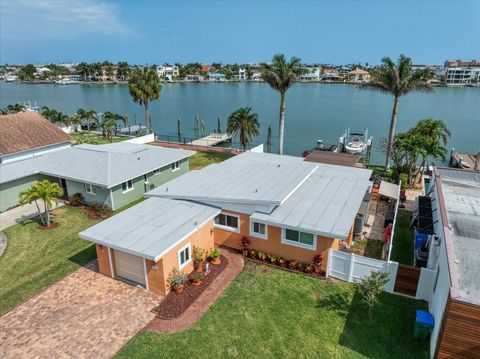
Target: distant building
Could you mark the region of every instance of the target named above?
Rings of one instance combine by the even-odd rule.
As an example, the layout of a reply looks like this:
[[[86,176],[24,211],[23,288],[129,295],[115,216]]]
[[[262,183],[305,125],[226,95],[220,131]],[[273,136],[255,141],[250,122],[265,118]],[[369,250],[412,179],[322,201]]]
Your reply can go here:
[[[219,82],[225,82],[226,80],[226,75],[222,73],[208,73],[208,78],[210,81]]]
[[[471,68],[463,67],[451,67],[445,69],[445,81],[448,86],[460,86],[469,85],[480,86],[480,67]]]
[[[311,81],[316,81],[320,80],[321,71],[320,67],[306,67],[304,68],[305,72],[299,78],[300,80]]]
[[[445,68],[458,67],[480,67],[480,63],[478,60],[464,61],[458,59],[454,61],[448,61],[450,60],[445,61],[444,66]]]
[[[445,71],[443,67],[439,65],[423,64],[414,64],[412,65],[412,69],[413,71],[429,69],[434,73],[435,77],[439,79],[444,77],[445,75]]]
[[[263,81],[262,77],[260,72],[254,72],[252,75],[251,79],[254,81]]]
[[[206,73],[210,72],[211,68],[211,66],[207,65],[202,65],[200,69],[200,71],[204,72],[208,72]]]
[[[238,80],[242,81],[246,81],[247,79],[247,73],[246,69],[242,68],[241,67],[238,71]]]
[[[330,82],[335,81],[339,81],[343,80],[343,77],[341,76],[338,68],[329,68],[327,67],[322,69],[322,73],[321,78],[322,81]]]
[[[369,82],[371,77],[368,71],[366,71],[362,69],[356,68],[357,69],[351,71],[347,73],[347,79],[349,82],[358,83],[364,83]]]
[[[179,67],[177,66],[157,66],[157,74],[160,78],[168,80],[170,80],[179,76]]]

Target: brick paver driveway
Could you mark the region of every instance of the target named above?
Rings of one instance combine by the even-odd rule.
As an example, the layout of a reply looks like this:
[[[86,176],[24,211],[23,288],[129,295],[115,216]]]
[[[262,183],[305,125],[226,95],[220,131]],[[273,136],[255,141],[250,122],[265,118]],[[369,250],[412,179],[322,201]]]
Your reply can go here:
[[[75,272],[0,318],[0,358],[104,358],[111,357],[155,316],[150,310],[159,303],[160,297],[146,291],[109,278],[87,268],[81,268]]]

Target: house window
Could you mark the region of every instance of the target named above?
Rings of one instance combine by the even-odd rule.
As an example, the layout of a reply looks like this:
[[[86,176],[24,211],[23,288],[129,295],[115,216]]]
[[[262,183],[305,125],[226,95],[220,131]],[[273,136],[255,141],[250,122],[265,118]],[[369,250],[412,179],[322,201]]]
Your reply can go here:
[[[148,174],[144,174],[144,183],[147,184],[149,183]]]
[[[123,183],[122,182],[122,187],[123,193],[128,192],[132,190],[133,190],[133,181],[131,180],[129,180],[127,181]]]
[[[264,223],[259,222],[255,221],[251,220],[253,221],[250,221],[250,235],[254,237],[265,239],[267,239],[267,230],[268,226]]]
[[[177,162],[174,162],[171,164],[172,172],[175,171],[177,171],[179,168],[179,161],[175,161]]]
[[[152,173],[153,175],[157,175],[160,174],[160,169],[155,169]]]
[[[181,248],[178,252],[179,269],[181,269],[187,265],[191,260],[191,247],[189,242],[188,244]]]
[[[96,195],[97,190],[96,187],[91,184],[84,184],[85,188],[85,192],[91,195]]]
[[[224,229],[229,231],[238,232],[240,231],[240,225],[239,216],[230,214],[220,213],[215,219],[214,223],[215,227],[217,227],[221,229]]]
[[[315,238],[314,234],[288,229],[282,229],[282,243],[303,247],[311,249],[315,249],[316,247]]]

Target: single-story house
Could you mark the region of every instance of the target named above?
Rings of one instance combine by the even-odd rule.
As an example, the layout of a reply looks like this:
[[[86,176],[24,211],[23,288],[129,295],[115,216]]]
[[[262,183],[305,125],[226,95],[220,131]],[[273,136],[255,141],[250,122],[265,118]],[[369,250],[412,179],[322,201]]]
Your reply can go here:
[[[195,245],[209,250],[214,244],[240,249],[240,238],[247,236],[251,243],[250,248],[287,259],[310,263],[316,255],[323,254],[325,268],[329,248],[337,249],[342,241],[350,243],[352,239],[352,227],[366,192],[370,190],[370,170],[306,162],[302,158],[261,153],[247,152],[218,164],[213,164],[199,171],[192,171],[146,193],[147,200],[80,233],[80,237],[96,243],[101,273],[114,277],[121,277],[140,284],[158,294],[165,295],[169,290],[166,279],[173,268],[190,271],[191,251]],[[126,263],[136,262],[134,273],[126,273],[122,267],[135,267]],[[119,275],[118,258],[121,262]]]
[[[71,138],[37,113],[29,112],[14,115],[0,116],[0,147],[2,163],[0,163],[0,212],[19,204],[19,193],[39,180],[46,179],[58,182],[64,190],[64,197],[68,198],[79,193],[87,203],[102,203],[114,210],[142,197],[144,193],[188,171],[188,157],[195,153],[192,151],[124,142],[101,145],[82,144],[77,146],[71,146]],[[16,124],[5,131],[3,121]],[[12,116],[17,121],[11,121],[7,116]],[[14,141],[9,140],[14,136]]]
[[[347,79],[349,82],[358,83],[365,83],[370,81],[371,77],[369,72],[365,70],[357,68],[347,73]]]

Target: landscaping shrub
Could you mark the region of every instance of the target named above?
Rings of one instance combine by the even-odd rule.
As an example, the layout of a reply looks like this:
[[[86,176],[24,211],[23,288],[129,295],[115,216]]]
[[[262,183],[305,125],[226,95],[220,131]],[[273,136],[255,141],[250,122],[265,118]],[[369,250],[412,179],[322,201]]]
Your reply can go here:
[[[74,207],[79,207],[84,205],[84,201],[83,197],[81,193],[77,193],[72,196],[71,196],[69,200],[69,204]]]

